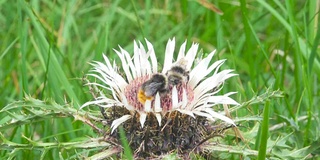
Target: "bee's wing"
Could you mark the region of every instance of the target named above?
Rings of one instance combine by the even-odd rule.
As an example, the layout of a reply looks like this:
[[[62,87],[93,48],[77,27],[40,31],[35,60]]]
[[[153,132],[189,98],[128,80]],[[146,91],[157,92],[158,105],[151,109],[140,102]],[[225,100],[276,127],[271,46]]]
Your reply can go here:
[[[161,88],[164,85],[163,82],[151,82],[147,84],[144,86],[144,91],[146,96],[154,96]]]

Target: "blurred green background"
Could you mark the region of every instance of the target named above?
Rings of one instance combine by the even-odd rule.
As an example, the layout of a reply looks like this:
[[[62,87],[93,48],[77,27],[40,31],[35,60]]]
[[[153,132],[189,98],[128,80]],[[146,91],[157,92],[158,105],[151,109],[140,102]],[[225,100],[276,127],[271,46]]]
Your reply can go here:
[[[257,0],[207,0],[157,1],[93,0],[89,1],[81,0],[41,0],[19,0],[15,1],[7,0],[0,0],[0,109],[12,102],[23,99],[27,95],[40,100],[52,99],[59,104],[73,103],[75,108],[92,99],[87,87],[83,86],[81,79],[92,68],[88,63],[94,60],[102,61],[102,53],[120,63],[113,49],[119,49],[118,44],[129,52],[133,54],[133,40],[140,41],[145,44],[144,38],[148,39],[153,45],[161,63],[168,39],[175,37],[176,41],[176,53],[183,41],[188,40],[187,48],[194,42],[198,43],[204,55],[217,48],[217,53],[213,59],[227,59],[222,69],[234,69],[238,76],[227,81],[221,94],[233,91],[239,92],[232,97],[240,103],[245,103],[254,97],[267,93],[267,87],[271,90],[280,90],[284,92],[284,98],[270,99],[270,127],[282,126],[271,131],[269,135],[274,138],[285,135],[292,134],[288,145],[296,149],[305,147],[319,142],[320,133],[319,112],[320,75],[319,52],[319,0],[299,0],[295,1],[273,0],[269,1]],[[37,122],[32,122],[6,130],[0,127],[0,131],[10,140],[19,143],[28,143],[20,135],[35,139],[41,139],[45,141],[73,141],[78,138],[94,134],[88,127],[79,122],[73,122],[73,118],[58,118]],[[250,104],[233,114],[234,117],[245,117],[261,115],[264,107],[264,100],[259,103]],[[20,158],[28,154],[30,160],[40,154],[31,150],[17,153]],[[60,150],[49,150],[45,157],[54,159]],[[250,130],[256,123],[247,123],[240,130]],[[0,112],[0,124],[4,125],[4,118],[7,113]],[[222,15],[212,10],[212,4],[222,11]],[[0,151],[0,156],[6,156],[10,151]],[[63,157],[68,157],[62,151]]]

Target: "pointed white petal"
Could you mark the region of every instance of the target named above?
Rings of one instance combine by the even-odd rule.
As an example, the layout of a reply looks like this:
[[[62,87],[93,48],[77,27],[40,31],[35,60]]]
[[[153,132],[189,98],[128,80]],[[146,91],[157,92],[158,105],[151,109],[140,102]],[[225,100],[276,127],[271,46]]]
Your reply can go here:
[[[161,112],[162,110],[161,105],[161,101],[159,93],[157,91],[156,97],[155,95],[154,108],[155,106],[154,111],[157,112]]]
[[[195,95],[195,99],[199,99],[199,97],[200,97],[209,91],[216,87],[220,84],[224,82],[225,80],[226,79],[230,77],[237,75],[235,74],[228,74],[233,71],[231,70],[225,70],[220,72],[216,74],[215,74],[201,82],[200,83],[194,90]]]
[[[197,99],[200,99],[211,96],[215,95],[221,91],[223,87],[224,82],[222,82],[220,86],[220,84],[213,89],[215,90],[211,90],[205,93],[201,96]],[[194,94],[200,94],[195,92],[194,92]]]
[[[132,81],[132,76],[129,70],[129,67],[127,62],[125,58],[124,57],[123,53],[121,53],[118,51],[114,49],[114,50],[117,54],[121,61],[122,67],[126,75],[126,77],[128,81],[128,82]]]
[[[162,73],[164,74],[169,70],[172,65],[173,55],[175,47],[175,38],[171,39],[173,40],[169,39],[169,40],[166,47],[165,55],[165,59],[164,61]]]
[[[128,102],[126,97],[123,93],[119,95],[121,96],[121,101],[124,105],[128,105]]]
[[[149,55],[146,53],[145,49],[140,41],[139,42],[139,47],[140,45],[139,50],[140,61],[141,69],[141,76],[148,75],[146,74],[150,75],[151,73],[151,66],[149,61],[148,60]]]
[[[117,95],[125,94],[123,92],[119,92],[115,91],[112,87],[111,89],[111,92],[114,99],[114,100],[121,101],[121,102],[123,101],[119,99]],[[121,97],[121,96],[120,95],[120,97]]]
[[[193,88],[206,76],[211,72],[214,68],[211,68],[212,70],[209,70],[208,67],[209,64],[215,52],[216,51],[213,51],[205,58],[200,61],[192,70],[189,75],[189,77],[190,79],[188,84]]]
[[[103,55],[102,55],[105,61],[105,63],[108,69],[112,70],[113,69],[109,59],[104,53]]]
[[[158,122],[159,126],[161,126],[161,121],[162,119],[160,114],[158,113],[155,114],[155,115]]]
[[[98,97],[96,100],[87,102],[80,107],[80,109],[82,109],[87,106],[92,105],[98,105],[102,107],[107,108],[114,106],[122,106],[124,105],[120,102],[116,101],[112,99],[110,99],[106,97]]]
[[[173,110],[178,107],[178,92],[176,88],[176,87],[175,85],[172,89],[172,106]]]
[[[180,108],[185,109],[185,107],[186,107],[188,103],[188,99],[187,94],[185,88],[183,88],[182,100],[182,104]]]
[[[144,124],[146,120],[147,114],[142,112],[138,113],[140,114],[140,120],[141,126],[143,129],[144,125]]]
[[[131,73],[133,77],[134,78],[138,77],[136,75],[136,70],[134,65],[132,61],[132,59],[129,53],[125,50],[119,46],[120,50],[121,50],[122,54],[124,54],[125,57],[127,62],[128,62],[130,70],[131,70]]]
[[[205,111],[206,112],[210,114],[213,118],[217,118],[228,123],[233,125],[236,126],[234,122],[234,121],[227,117],[212,110],[214,109],[211,108],[206,108]]]
[[[234,105],[238,105],[240,104],[231,98],[225,95],[221,95],[219,96],[210,96],[205,99],[208,103],[217,104],[225,104]]]
[[[112,131],[111,132],[112,135],[113,132],[118,126],[126,121],[131,118],[131,115],[126,115],[122,116],[122,117],[117,119],[112,122],[111,127]]]
[[[107,66],[100,63],[101,65],[99,66],[103,68],[99,68],[96,70],[100,72],[99,73],[105,76],[107,75],[113,78],[111,79],[114,80],[116,85],[118,86],[121,91],[123,91],[124,87],[128,84],[127,83],[123,78],[124,77],[120,76],[116,71],[115,72],[108,58],[104,55],[103,56],[106,62]],[[106,67],[108,68],[105,68]]]
[[[185,51],[187,40],[181,45],[178,55],[177,60],[178,62],[180,59],[185,57]]]
[[[192,111],[192,112],[197,115],[208,118],[209,119],[212,121],[215,121],[210,114],[195,110]]]
[[[188,63],[186,67],[187,70],[190,70],[194,61],[195,57],[196,56],[199,44],[196,43],[196,44],[193,43],[191,47],[188,51],[186,55],[187,56],[185,56],[188,61]]]
[[[134,57],[133,61],[134,59],[135,70],[136,68],[137,77],[141,77],[141,69],[140,58],[140,54],[139,56],[140,51],[138,50],[140,50],[138,46],[137,45],[136,41],[134,41],[134,56],[132,57]]]
[[[145,104],[144,105],[144,111],[147,112],[151,112],[151,101],[150,100],[146,100]]]
[[[158,72],[157,68],[158,64],[157,65],[157,60],[153,46],[147,39],[145,39],[148,49],[148,53],[149,51],[152,67],[152,71],[153,73],[157,73]]]
[[[216,65],[218,66],[213,66],[214,64],[209,67],[209,69],[214,68],[215,68],[215,70],[214,74],[218,74],[217,73],[222,65],[224,63],[225,59],[223,60],[219,60],[222,61],[223,61],[223,63]],[[217,62],[219,62],[218,60]]]
[[[225,96],[230,97],[228,96],[238,93],[236,92],[229,92],[223,95]]]
[[[103,75],[91,74],[86,74],[89,76],[95,77],[96,78],[103,82],[103,84],[108,84],[110,85],[108,86],[112,87],[116,85],[114,84],[109,84],[109,82],[111,83],[115,83],[114,82],[110,82],[111,81],[108,79],[101,76]]]
[[[114,65],[113,69],[115,71],[111,73],[113,74],[111,75],[115,81],[118,85],[118,86],[122,93],[123,91],[124,93],[124,89],[128,84],[128,83],[125,79],[125,78],[120,75],[116,70],[117,69],[115,61],[114,60],[114,64],[113,67]]]
[[[118,93],[122,92],[121,91],[119,87],[116,83],[116,82],[109,79],[107,74],[106,76],[104,73],[98,73],[101,75],[93,74],[88,74],[88,75],[96,78],[103,82],[104,84],[108,84],[111,88],[111,89],[116,91]]]

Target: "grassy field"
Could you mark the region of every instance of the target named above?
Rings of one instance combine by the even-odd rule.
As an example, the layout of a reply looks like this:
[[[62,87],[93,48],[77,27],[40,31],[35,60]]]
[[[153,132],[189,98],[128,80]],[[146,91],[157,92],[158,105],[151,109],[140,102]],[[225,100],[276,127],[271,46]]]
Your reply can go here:
[[[82,121],[74,117],[75,113],[101,118],[98,108],[90,107],[91,111],[87,109],[77,111],[81,105],[92,99],[89,88],[83,85],[82,79],[92,67],[89,62],[103,60],[102,53],[115,60],[121,68],[120,61],[113,50],[119,45],[133,54],[133,40],[140,41],[145,45],[144,37],[153,44],[160,62],[163,62],[163,56],[168,38],[176,38],[176,54],[181,44],[187,39],[187,49],[194,42],[199,43],[199,47],[205,55],[215,49],[218,50],[213,60],[228,59],[221,68],[234,70],[239,75],[227,81],[221,93],[237,91],[232,97],[241,104],[231,115],[237,122],[245,141],[236,142],[233,131],[228,131],[224,139],[218,141],[222,144],[233,146],[235,148],[211,148],[215,158],[224,159],[264,159],[265,156],[270,159],[320,159],[320,117],[319,113],[320,95],[320,71],[319,44],[320,40],[319,21],[320,0],[308,0],[286,1],[274,0],[266,2],[262,0],[253,1],[249,0],[213,0],[207,1],[218,7],[224,14],[215,12],[201,0],[165,1],[126,1],[122,0],[104,1],[98,0],[86,1],[82,0],[54,1],[19,0],[15,1],[0,0],[0,138],[0,159],[81,159],[92,156],[107,148],[109,144],[101,143],[82,145],[88,140],[102,136]]]

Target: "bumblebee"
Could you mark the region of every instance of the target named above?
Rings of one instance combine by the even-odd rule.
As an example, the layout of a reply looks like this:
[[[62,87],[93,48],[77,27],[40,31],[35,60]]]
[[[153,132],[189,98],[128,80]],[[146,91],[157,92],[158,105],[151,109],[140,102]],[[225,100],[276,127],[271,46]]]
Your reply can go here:
[[[138,99],[140,103],[144,104],[147,100],[153,100],[154,96],[159,92],[160,96],[164,95],[169,91],[169,87],[176,86],[180,84],[185,83],[189,80],[189,71],[186,71],[186,67],[187,61],[184,59],[180,59],[177,63],[172,66],[170,70],[167,71],[165,75],[161,74],[154,74],[150,79],[143,83],[139,89],[137,96]]]
[[[151,78],[142,84],[138,92],[137,97],[140,103],[144,104],[146,100],[153,100],[153,99],[157,92],[158,92],[161,94],[163,94],[167,92],[168,90],[168,80],[166,76],[162,74],[154,74]]]
[[[189,71],[186,70],[187,60],[183,58],[182,58],[174,65],[173,65],[171,69],[167,71],[166,75],[168,79],[169,85],[174,86],[184,83],[188,83],[187,82],[189,79]]]

